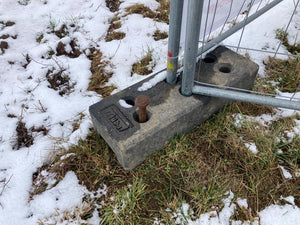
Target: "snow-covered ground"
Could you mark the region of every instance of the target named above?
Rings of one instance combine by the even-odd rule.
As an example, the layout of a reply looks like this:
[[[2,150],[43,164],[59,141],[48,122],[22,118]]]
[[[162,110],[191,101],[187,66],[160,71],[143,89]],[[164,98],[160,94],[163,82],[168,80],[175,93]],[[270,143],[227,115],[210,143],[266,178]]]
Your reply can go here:
[[[166,64],[167,39],[155,41],[152,36],[156,30],[168,31],[168,25],[137,14],[125,15],[125,8],[136,3],[144,4],[154,11],[160,4],[154,0],[125,0],[120,6],[119,14],[122,25],[119,31],[126,33],[125,39],[108,42],[104,40],[111,21],[115,14],[109,11],[104,0],[0,0],[0,42],[6,42],[0,52],[0,225],[38,224],[39,220],[49,217],[51,223],[66,224],[80,224],[80,218],[59,222],[65,209],[71,211],[82,204],[82,198],[86,195],[93,196],[85,187],[78,184],[78,178],[70,171],[58,185],[31,200],[29,194],[32,188],[32,175],[61,147],[67,147],[78,142],[79,138],[85,138],[92,124],[88,112],[88,106],[102,99],[99,94],[87,90],[89,82],[91,62],[87,56],[89,49],[93,47],[100,49],[105,59],[111,62],[113,74],[107,85],[114,84],[119,91],[145,78],[137,74],[130,75],[132,64],[139,60],[150,51],[155,62],[154,72],[164,68]],[[275,29],[285,27],[294,7],[293,0],[285,0],[246,29],[241,43],[243,47],[276,49],[278,42],[275,38]],[[293,202],[289,205],[281,206],[272,205],[259,213],[260,224],[297,224],[300,220],[300,210]],[[225,207],[218,216],[214,217],[204,214],[196,221],[189,224],[229,224],[229,220],[235,206],[225,203]],[[69,77],[67,90],[50,88],[47,76],[61,71]],[[74,39],[81,54],[71,58],[65,55],[49,57],[61,42],[65,44],[67,52],[71,52]],[[293,20],[289,33],[291,42],[297,40],[297,31],[300,27],[300,10]],[[18,144],[17,129],[23,129],[22,124],[30,131],[32,137],[24,137],[27,143]],[[263,53],[249,52],[251,58],[261,66],[260,73],[263,74],[263,61],[268,55]],[[69,34],[60,37],[52,31],[59,29],[64,23]],[[235,46],[239,38],[238,33],[224,42]],[[92,224],[98,224],[100,219],[97,213],[88,221]],[[80,125],[78,129],[73,128],[74,121]],[[99,189],[98,195],[104,194],[106,190]],[[255,151],[255,147],[250,144],[249,149]],[[281,52],[287,51],[282,47]],[[292,113],[294,111],[281,111]],[[225,198],[225,202],[231,201]]]

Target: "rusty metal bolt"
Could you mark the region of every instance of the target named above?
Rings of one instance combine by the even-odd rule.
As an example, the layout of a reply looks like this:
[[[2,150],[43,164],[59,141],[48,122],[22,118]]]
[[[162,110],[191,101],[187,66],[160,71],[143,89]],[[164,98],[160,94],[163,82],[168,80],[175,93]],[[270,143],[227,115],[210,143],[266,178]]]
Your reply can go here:
[[[135,100],[135,104],[138,108],[138,121],[141,123],[143,123],[147,121],[147,114],[146,107],[149,105],[150,101],[149,97],[142,95],[138,96],[137,96]]]

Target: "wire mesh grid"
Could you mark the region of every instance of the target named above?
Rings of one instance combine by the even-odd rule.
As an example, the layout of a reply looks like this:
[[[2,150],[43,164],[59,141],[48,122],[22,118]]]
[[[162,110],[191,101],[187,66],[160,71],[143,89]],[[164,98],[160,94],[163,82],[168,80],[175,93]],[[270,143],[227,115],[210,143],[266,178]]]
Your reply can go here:
[[[276,4],[282,1],[270,0],[208,0],[206,5],[203,6],[203,12],[207,12],[202,17],[201,29],[199,41],[197,72],[194,79],[194,84],[197,85],[224,89],[236,91],[243,93],[248,93],[284,99],[294,102],[300,101],[300,98],[296,96],[300,89],[300,81],[299,76],[295,76],[293,81],[296,86],[295,90],[291,94],[268,93],[264,87],[267,86],[267,74],[269,74],[278,58],[294,61],[297,63],[296,75],[300,73],[299,67],[300,63],[299,58],[300,57],[299,52],[295,51],[291,53],[286,50],[287,38],[290,31],[292,30],[295,43],[299,42],[298,38],[299,28],[295,16],[298,12],[299,8],[298,8],[300,0],[293,0],[293,9],[289,12],[283,27],[278,28],[276,31],[271,31],[276,35],[277,41],[275,49],[269,49],[269,46],[258,48],[242,45],[250,38],[257,38],[257,36],[251,37],[251,34],[246,36],[247,25],[251,17],[255,16],[258,12],[270,7],[271,4]],[[205,82],[201,82],[201,70],[202,64],[206,62],[207,49],[219,44],[218,42],[212,43],[214,40],[238,24],[243,27],[238,32],[234,33],[235,38],[225,39],[222,44],[232,50],[239,54],[254,57],[257,55],[252,53],[259,53],[261,57],[261,61],[264,57],[264,65],[260,64],[259,77],[260,81],[261,81],[256,90],[251,91],[232,87],[217,85]],[[216,21],[217,16],[221,9],[222,10],[223,16],[223,21],[220,25],[220,21]],[[268,23],[272,18],[264,17],[265,21],[262,23]],[[221,6],[227,4],[227,11],[224,12],[224,8],[217,6]],[[218,23],[219,28],[214,30],[213,28],[215,23]],[[233,8],[235,8],[235,12],[233,13]],[[228,14],[224,17],[224,13]],[[253,59],[256,61],[260,59]]]

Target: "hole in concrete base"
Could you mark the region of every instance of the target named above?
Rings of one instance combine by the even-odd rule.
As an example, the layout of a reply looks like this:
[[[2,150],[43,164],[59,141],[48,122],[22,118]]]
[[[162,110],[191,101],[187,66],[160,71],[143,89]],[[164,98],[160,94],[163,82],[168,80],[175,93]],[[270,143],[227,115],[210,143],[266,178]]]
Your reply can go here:
[[[136,122],[140,123],[139,120],[139,118],[138,111],[136,111],[133,113],[133,117]],[[149,121],[149,120],[151,116],[149,112],[147,112],[147,114],[146,121],[142,123],[146,123],[145,122]]]
[[[232,69],[231,65],[229,64],[221,64],[219,67],[219,71],[223,73],[230,73]]]
[[[215,55],[211,54],[207,54],[204,59],[201,60],[205,63],[215,63],[217,61],[217,57]]]
[[[130,108],[134,106],[135,105],[134,100],[134,98],[132,97],[124,97],[124,98],[119,100],[119,104],[124,108]]]

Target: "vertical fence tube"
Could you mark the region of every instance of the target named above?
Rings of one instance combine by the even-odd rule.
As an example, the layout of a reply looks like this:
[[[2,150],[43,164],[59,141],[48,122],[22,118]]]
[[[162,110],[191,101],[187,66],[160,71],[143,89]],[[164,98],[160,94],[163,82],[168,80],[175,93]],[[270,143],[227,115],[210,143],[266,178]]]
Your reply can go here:
[[[167,70],[167,83],[171,84],[175,84],[177,79],[177,74],[178,58],[180,42],[181,27],[182,19],[183,4],[183,0],[171,0],[170,3],[170,17],[169,30],[168,49]]]
[[[197,55],[198,47],[198,43],[200,31],[201,21],[202,16],[203,4],[204,0],[189,0],[188,7],[188,14],[186,30],[186,34],[184,54],[184,69],[183,73],[182,82],[181,92],[183,96],[188,96],[192,95],[192,90],[195,73]]]

